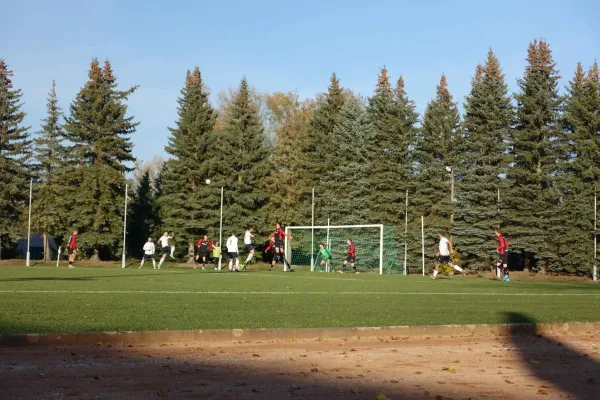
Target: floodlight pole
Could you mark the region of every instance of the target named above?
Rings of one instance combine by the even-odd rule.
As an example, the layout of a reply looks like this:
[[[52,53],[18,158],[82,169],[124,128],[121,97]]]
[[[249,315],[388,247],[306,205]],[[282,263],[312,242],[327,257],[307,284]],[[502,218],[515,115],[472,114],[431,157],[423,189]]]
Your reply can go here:
[[[313,187],[312,190],[312,197],[311,226],[312,226],[311,231],[311,272],[314,272],[314,218],[315,198],[315,191]]]
[[[31,232],[30,234],[31,228],[31,217],[32,195],[32,187],[33,179],[31,179],[30,182],[30,186],[29,207],[28,228],[27,250],[26,255],[26,266],[29,267],[30,265],[30,244]]]
[[[125,196],[124,217],[123,238],[122,264],[122,268],[126,268],[126,234],[127,218],[127,214],[128,192],[128,184],[126,184],[125,192]]]

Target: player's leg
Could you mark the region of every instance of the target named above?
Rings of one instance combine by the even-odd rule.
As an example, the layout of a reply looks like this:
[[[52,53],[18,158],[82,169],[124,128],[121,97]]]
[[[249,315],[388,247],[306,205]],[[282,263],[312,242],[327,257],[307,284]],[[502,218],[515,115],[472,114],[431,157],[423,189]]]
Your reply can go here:
[[[431,276],[432,279],[436,279],[437,276],[439,271],[440,263],[438,258],[438,261],[435,266],[434,269],[434,270]]]
[[[174,259],[174,255],[175,247],[174,245],[170,247],[170,257]]]
[[[139,268],[140,270],[143,266],[146,256],[145,253],[142,258],[141,263]]]
[[[249,253],[246,260],[245,259],[245,264],[248,264],[252,259],[254,255],[254,251],[256,251],[252,248],[249,248]]]
[[[460,267],[456,265],[452,262],[450,260],[449,265],[449,266],[456,270],[464,275],[464,271],[463,268]]]
[[[240,264],[239,255],[238,253],[234,254],[236,255],[235,260],[235,271],[238,272],[239,272],[239,266]]]
[[[202,270],[205,270],[205,265],[207,261],[207,255],[205,254],[203,255],[202,256]]]
[[[504,282],[508,282],[510,281],[508,263],[508,254],[506,253],[501,255],[501,259],[500,261],[502,265],[503,273],[503,280]]]

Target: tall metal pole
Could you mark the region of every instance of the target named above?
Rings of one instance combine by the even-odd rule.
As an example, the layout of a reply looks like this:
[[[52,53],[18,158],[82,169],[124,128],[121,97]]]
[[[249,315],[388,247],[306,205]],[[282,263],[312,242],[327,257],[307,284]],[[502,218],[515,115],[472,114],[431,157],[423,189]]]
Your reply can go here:
[[[593,281],[597,281],[597,201],[596,186],[594,189],[594,253],[593,274]]]
[[[311,224],[312,228],[311,229],[311,272],[314,272],[314,218],[315,198],[315,191],[313,187],[312,192],[312,209],[311,214],[312,212]]]
[[[407,275],[407,233],[408,213],[408,188],[406,191],[405,216],[405,220],[404,241],[404,275]]]
[[[223,251],[222,246],[222,235],[223,215],[223,197],[224,189],[222,186],[221,189],[220,210],[220,219],[219,240],[219,245],[221,248],[220,256],[219,257],[218,270],[221,270],[222,266],[222,255]]]
[[[328,217],[327,224],[327,232],[326,241],[327,247],[331,252],[331,248],[329,240],[329,232],[330,220]],[[330,272],[331,265],[329,264],[330,265],[329,270],[326,265],[326,272]]]
[[[425,276],[425,255],[424,236],[424,216],[421,217],[422,233],[422,275]]]
[[[30,243],[31,233],[30,235],[31,227],[31,219],[32,197],[32,184],[33,180],[31,178],[30,182],[30,186],[29,207],[28,228],[27,250],[26,255],[26,266],[29,267],[30,265]]]
[[[123,241],[122,262],[122,268],[125,268],[126,262],[126,234],[127,218],[127,214],[128,192],[128,184],[126,184],[125,196],[124,217],[123,237]]]

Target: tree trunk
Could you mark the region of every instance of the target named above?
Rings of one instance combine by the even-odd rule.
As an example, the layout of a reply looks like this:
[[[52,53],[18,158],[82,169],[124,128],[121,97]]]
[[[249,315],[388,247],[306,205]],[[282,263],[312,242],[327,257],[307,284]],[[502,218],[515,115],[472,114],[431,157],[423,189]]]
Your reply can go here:
[[[51,262],[51,256],[50,252],[48,236],[47,232],[43,232],[43,262]]]
[[[193,240],[190,240],[188,244],[188,259],[186,263],[187,264],[195,264],[194,245]]]
[[[96,263],[100,263],[101,259],[100,261],[98,249],[94,249],[93,252],[93,254],[90,260],[91,261]]]

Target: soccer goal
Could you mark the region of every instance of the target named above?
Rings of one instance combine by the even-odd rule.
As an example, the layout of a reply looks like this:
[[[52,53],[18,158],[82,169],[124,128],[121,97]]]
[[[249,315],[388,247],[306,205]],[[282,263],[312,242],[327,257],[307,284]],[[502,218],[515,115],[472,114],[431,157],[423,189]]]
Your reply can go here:
[[[310,267],[311,271],[325,271],[325,266],[320,266],[319,244],[323,243],[332,253],[331,267],[339,270],[347,256],[346,252],[348,248],[347,240],[351,239],[355,246],[356,259],[355,263],[358,271],[363,272],[378,272],[379,274],[397,272],[401,272],[396,265],[397,258],[394,254],[395,245],[392,231],[387,230],[382,224],[367,224],[364,225],[299,226],[290,226],[286,227],[286,233],[292,236],[292,240],[285,239],[284,248],[286,258],[292,267]]]

